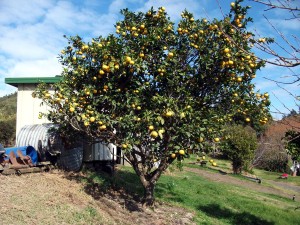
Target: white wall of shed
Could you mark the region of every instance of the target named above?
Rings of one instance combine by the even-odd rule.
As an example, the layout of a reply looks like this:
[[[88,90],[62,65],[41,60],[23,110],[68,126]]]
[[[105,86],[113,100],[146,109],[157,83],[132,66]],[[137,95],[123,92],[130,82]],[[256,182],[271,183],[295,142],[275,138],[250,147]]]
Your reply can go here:
[[[42,100],[38,98],[33,98],[32,95],[33,91],[37,88],[35,84],[21,84],[18,86],[17,103],[17,114],[16,135],[17,135],[23,126],[28,125],[41,124],[45,123],[49,123],[50,121],[45,118],[39,119],[38,117],[40,112],[45,113],[46,111],[47,113],[50,108],[44,104],[42,105],[41,106]],[[52,92],[54,91],[50,91],[50,93]]]

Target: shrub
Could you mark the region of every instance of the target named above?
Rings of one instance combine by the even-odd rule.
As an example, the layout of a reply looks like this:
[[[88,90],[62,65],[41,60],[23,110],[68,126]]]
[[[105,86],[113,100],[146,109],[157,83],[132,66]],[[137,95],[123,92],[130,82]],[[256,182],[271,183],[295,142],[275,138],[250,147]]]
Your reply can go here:
[[[255,151],[257,147],[257,140],[256,133],[250,126],[244,127],[241,125],[232,125],[226,128],[225,133],[224,139],[222,142],[222,148],[224,153],[232,162],[232,167],[235,174],[241,173],[243,169],[248,170],[252,160],[254,157]]]

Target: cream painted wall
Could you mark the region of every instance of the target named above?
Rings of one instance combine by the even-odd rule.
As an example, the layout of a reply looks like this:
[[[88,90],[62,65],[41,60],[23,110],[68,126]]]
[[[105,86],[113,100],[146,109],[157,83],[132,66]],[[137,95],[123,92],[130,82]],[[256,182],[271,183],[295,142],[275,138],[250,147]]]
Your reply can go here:
[[[45,118],[39,119],[38,116],[40,112],[46,112],[50,109],[45,104],[41,105],[42,101],[41,99],[35,98],[32,97],[32,94],[36,87],[36,85],[34,84],[20,84],[18,85],[17,106],[17,114],[16,135],[17,135],[23,126],[27,125],[40,124],[47,123],[51,122],[49,121]]]

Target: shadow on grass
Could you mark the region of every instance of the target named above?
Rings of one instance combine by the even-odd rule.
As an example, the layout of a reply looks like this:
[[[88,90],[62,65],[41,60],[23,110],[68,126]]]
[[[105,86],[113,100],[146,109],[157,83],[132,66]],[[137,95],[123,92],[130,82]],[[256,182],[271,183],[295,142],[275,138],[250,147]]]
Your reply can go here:
[[[197,208],[202,211],[208,215],[219,219],[224,219],[229,220],[231,224],[242,225],[248,224],[255,225],[272,225],[276,224],[274,222],[270,222],[266,220],[260,218],[256,216],[246,212],[233,212],[232,210],[225,208],[221,208],[220,205],[216,204],[208,204],[210,205],[200,206]]]
[[[100,171],[89,172],[83,173],[66,173],[65,177],[70,180],[74,180],[77,182],[84,184],[84,191],[95,199],[100,200],[104,197],[111,199],[117,202],[130,211],[143,211],[141,203],[141,198],[143,191],[143,189],[139,181],[134,173],[126,171],[117,171],[113,174],[110,174]]]

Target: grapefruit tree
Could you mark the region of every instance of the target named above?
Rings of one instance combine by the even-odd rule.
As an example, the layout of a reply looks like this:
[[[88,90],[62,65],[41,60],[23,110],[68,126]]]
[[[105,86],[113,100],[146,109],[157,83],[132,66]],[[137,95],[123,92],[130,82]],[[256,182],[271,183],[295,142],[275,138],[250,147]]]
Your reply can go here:
[[[62,125],[71,125],[74,129],[103,142],[114,143],[121,148],[138,176],[144,188],[144,203],[151,206],[154,201],[154,187],[162,173],[175,160],[182,160],[188,153],[189,149],[202,149],[205,143],[211,143],[221,138],[222,134],[220,127],[238,114],[248,120],[248,115],[252,115],[251,120],[263,123],[269,102],[267,95],[260,94],[258,99],[251,81],[255,76],[256,71],[263,66],[263,62],[259,61],[251,51],[251,42],[254,42],[252,34],[246,30],[246,26],[251,19],[246,17],[247,7],[243,7],[237,1],[231,4],[231,12],[222,20],[197,19],[190,13],[185,11],[181,14],[182,18],[176,26],[169,18],[163,6],[157,10],[152,8],[145,13],[141,12],[135,13],[126,9],[121,11],[124,18],[115,25],[116,33],[105,37],[100,36],[87,43],[77,36],[68,38],[68,45],[62,52],[60,59],[63,66],[62,81],[54,85],[55,91],[51,96],[42,84],[35,94],[44,100],[52,109],[47,116],[51,120]]]

